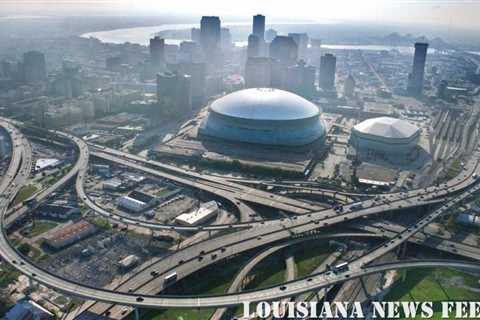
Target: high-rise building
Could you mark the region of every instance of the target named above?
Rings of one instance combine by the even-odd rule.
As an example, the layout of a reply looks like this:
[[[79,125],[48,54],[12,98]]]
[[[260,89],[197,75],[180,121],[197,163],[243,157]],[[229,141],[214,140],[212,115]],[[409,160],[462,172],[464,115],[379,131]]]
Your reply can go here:
[[[272,66],[271,59],[266,57],[251,57],[247,59],[245,70],[245,88],[266,88],[271,87],[271,78]]]
[[[219,17],[213,16],[205,16],[201,18],[200,39],[200,43],[204,54],[209,55],[213,54],[219,50],[221,41],[221,22]]]
[[[84,94],[84,87],[82,78],[80,72],[80,67],[69,60],[64,60],[63,63],[61,72],[55,76],[55,78],[50,85],[50,90],[54,95],[61,96],[65,97],[69,99],[78,97]]]
[[[201,35],[200,37],[201,32],[199,28],[192,28],[191,31],[191,40],[194,42],[200,43]]]
[[[351,74],[349,74],[345,81],[344,86],[344,96],[347,97],[351,97],[354,95],[355,87],[356,83],[355,80]]]
[[[415,96],[422,94],[424,79],[424,72],[425,68],[426,58],[428,47],[428,43],[415,43],[415,50],[413,64],[412,72],[409,74],[407,90],[408,93]]]
[[[232,46],[232,36],[229,29],[227,28],[221,28],[221,47],[223,50],[227,50],[231,48]]]
[[[279,61],[280,63],[288,66],[296,64],[298,56],[298,49],[297,45],[293,39],[293,38],[286,36],[277,36],[271,43],[269,53],[271,58]]]
[[[165,66],[165,41],[164,39],[157,36],[153,37],[155,38],[150,39],[150,47],[149,45],[150,52],[150,56],[151,64],[154,69],[154,71],[158,72],[164,70]]]
[[[23,69],[23,78],[26,83],[34,83],[43,82],[47,80],[47,74],[45,56],[43,53],[36,51],[30,51],[25,53],[24,52],[22,65]]]
[[[157,99],[161,107],[168,108],[173,112],[180,111],[191,111],[192,105],[191,76],[182,74],[177,72],[165,72],[157,74]]]
[[[189,75],[191,78],[191,84],[192,106],[200,106],[204,103],[205,99],[206,75],[206,70],[205,63],[177,63],[179,64],[170,65],[169,68],[178,73],[184,75]]]
[[[265,41],[268,42],[272,42],[277,36],[277,31],[273,29],[267,29],[265,33]]]
[[[261,47],[260,41],[261,41],[259,37],[258,36],[254,34],[250,34],[248,38],[247,55],[248,58],[252,57],[256,57],[260,56],[260,45]]]
[[[258,14],[253,17],[253,25],[252,34],[256,35],[260,40],[260,41],[264,41],[265,37],[265,16]]]
[[[315,93],[315,79],[316,71],[315,67],[307,65],[304,61],[300,61],[297,65],[289,67],[287,73],[286,86],[287,90],[295,93],[306,98],[312,98]]]
[[[309,42],[309,38],[307,33],[289,33],[288,36],[292,38],[295,42],[297,44],[298,50],[298,59],[300,59],[306,61],[307,57],[307,51]]]
[[[319,82],[320,89],[329,90],[333,90],[335,87],[336,60],[336,57],[332,54],[327,53],[320,58]]]
[[[199,46],[196,42],[190,41],[182,41],[180,44],[179,53],[178,51],[177,61],[181,63],[190,63],[197,62],[201,60],[200,57],[201,54]]]

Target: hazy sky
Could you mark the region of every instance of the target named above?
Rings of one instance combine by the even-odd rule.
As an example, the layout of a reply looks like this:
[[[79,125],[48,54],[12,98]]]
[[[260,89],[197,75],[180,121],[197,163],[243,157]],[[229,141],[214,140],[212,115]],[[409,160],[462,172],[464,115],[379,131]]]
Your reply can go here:
[[[0,0],[0,13],[24,15],[53,14],[76,15],[88,14],[123,15],[127,14],[136,15],[162,15],[168,13],[199,16],[203,15],[248,16],[257,13],[262,13],[273,19],[291,18],[298,19],[304,18],[317,20],[354,21],[413,23],[434,24],[480,30],[480,0],[334,0],[240,0],[236,1],[226,0],[96,0]]]

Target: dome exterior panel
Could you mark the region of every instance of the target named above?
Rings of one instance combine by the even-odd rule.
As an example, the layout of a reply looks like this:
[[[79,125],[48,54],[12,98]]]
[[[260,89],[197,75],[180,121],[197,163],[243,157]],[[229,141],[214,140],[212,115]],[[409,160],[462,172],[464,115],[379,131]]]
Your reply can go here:
[[[368,119],[358,124],[353,127],[350,139],[350,144],[356,149],[359,154],[368,154],[373,152],[376,154],[382,154],[387,158],[389,158],[395,162],[399,160],[404,159],[414,151],[417,145],[420,135],[420,129],[414,125],[405,120],[387,117],[376,118]]]
[[[216,100],[210,105],[209,114],[198,129],[201,135],[233,141],[270,145],[293,146],[305,145],[324,138],[326,132],[324,123],[320,116],[320,111],[316,105],[290,92],[274,89],[253,88],[234,92]]]
[[[264,88],[252,88],[234,92],[214,101],[210,107],[210,111],[230,117],[254,120],[295,120],[319,116],[319,111],[317,106],[302,97],[286,91],[276,89]]]

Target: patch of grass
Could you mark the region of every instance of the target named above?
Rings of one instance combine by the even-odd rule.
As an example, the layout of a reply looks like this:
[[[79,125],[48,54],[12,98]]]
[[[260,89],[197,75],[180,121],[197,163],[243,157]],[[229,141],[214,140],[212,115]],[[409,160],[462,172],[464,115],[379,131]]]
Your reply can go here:
[[[4,263],[0,265],[0,288],[5,288],[11,283],[17,279],[20,275],[20,272],[19,272],[15,269],[9,265],[5,263]]]
[[[58,225],[57,223],[49,222],[36,222],[32,229],[28,232],[28,237],[31,238],[35,237],[44,233],[52,229]]]
[[[238,270],[248,259],[250,255],[243,255],[223,262],[222,261],[212,266],[191,275],[186,278],[181,280],[173,286],[165,290],[164,294],[187,295],[204,295],[221,294],[226,292],[230,286],[233,279]],[[174,309],[163,310],[145,310],[141,311],[141,320],[208,320],[214,313],[216,309],[202,309],[198,310],[192,309]],[[135,319],[133,314],[128,317],[129,320]]]
[[[36,186],[30,184],[30,185],[23,186],[19,191],[14,200],[14,205],[21,203],[27,199],[31,196],[38,190]]]
[[[325,243],[318,242],[312,241],[303,244],[294,249],[293,255],[294,253],[297,270],[297,278],[301,278],[306,276],[310,274],[332,253],[333,249],[328,247]]]
[[[456,159],[457,160],[452,161],[451,165],[448,168],[446,172],[446,177],[447,179],[451,179],[457,176],[462,170],[461,164],[460,160]]]
[[[478,281],[475,277],[454,269],[429,269],[403,270],[398,278],[398,280],[385,299],[387,301],[433,301],[435,313],[431,319],[441,319],[441,315],[438,302],[443,301],[452,301],[456,300],[469,301],[467,300],[478,301],[480,298],[480,293],[474,292],[464,288],[449,285],[449,280],[455,277],[459,277],[463,278],[464,284],[475,288],[479,288]],[[401,281],[403,277],[402,272],[406,272],[405,281]]]
[[[106,230],[110,230],[112,229],[112,225],[108,222],[108,220],[102,217],[97,217],[94,221],[95,225],[96,225],[102,229]]]

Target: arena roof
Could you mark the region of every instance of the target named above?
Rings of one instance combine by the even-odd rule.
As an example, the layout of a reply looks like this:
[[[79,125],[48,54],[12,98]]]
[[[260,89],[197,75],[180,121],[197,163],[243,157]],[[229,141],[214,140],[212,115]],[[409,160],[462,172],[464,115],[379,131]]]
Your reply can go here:
[[[314,117],[319,115],[319,110],[317,106],[303,98],[295,94],[282,90],[266,88],[252,88],[234,92],[214,101],[210,106],[210,110],[219,114],[230,117],[255,120],[275,120],[279,121],[286,120],[296,120]]]
[[[354,126],[354,130],[359,132],[365,134],[387,138],[392,138],[396,139],[409,138],[418,133],[419,128],[409,123],[408,121],[400,119],[387,117],[380,117],[378,118],[368,119]]]

